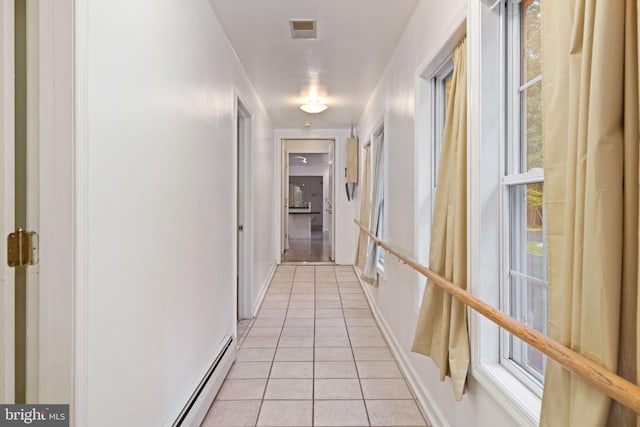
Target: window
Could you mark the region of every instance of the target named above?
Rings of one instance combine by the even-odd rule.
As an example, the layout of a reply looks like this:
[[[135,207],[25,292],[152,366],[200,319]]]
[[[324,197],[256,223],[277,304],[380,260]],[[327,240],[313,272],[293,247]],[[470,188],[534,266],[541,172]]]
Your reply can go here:
[[[541,56],[540,33],[541,23],[540,0],[523,0],[519,2],[507,2],[505,11],[507,31],[506,49],[507,67],[506,92],[506,143],[504,149],[504,175],[502,179],[503,201],[503,272],[502,309],[518,320],[546,335],[547,323],[548,291],[546,225],[543,203],[544,191],[543,148],[542,141]],[[545,359],[541,353],[504,331],[501,341],[501,363],[536,393],[541,394],[544,375]]]
[[[384,184],[384,129],[382,128],[374,135],[374,147],[377,156],[380,157],[375,161],[379,163],[379,169],[376,177],[377,181],[377,188],[379,192],[379,212],[377,232],[377,236],[380,240],[384,240],[384,203],[385,199]],[[384,260],[385,252],[382,247],[377,247],[377,269],[380,274],[384,271]]]
[[[441,149],[442,145],[445,125],[447,103],[451,85],[454,64],[451,55],[447,60],[441,65],[432,78],[432,127],[433,131],[432,140],[432,178],[433,199],[435,199],[435,190],[437,183]],[[432,210],[434,204],[432,202]]]
[[[381,240],[384,239],[384,153],[383,145],[384,141],[384,132],[381,124],[372,134],[370,140],[370,149],[374,151],[371,156],[372,183],[371,200],[370,225],[371,233]],[[372,239],[368,239],[367,252],[367,257],[363,273],[365,280],[370,281],[376,280],[384,271],[384,250]]]
[[[379,234],[378,238],[381,240],[384,240],[384,230],[383,226],[384,222],[384,200],[383,198],[381,204],[380,223]],[[378,252],[377,265],[379,270],[384,270],[384,258],[385,252],[382,247],[378,247]]]
[[[430,177],[426,173],[422,178],[425,184],[419,183],[418,186],[424,188],[426,197],[430,197],[430,211],[429,222],[425,221],[424,234],[430,235],[432,216],[435,205],[435,196],[437,184],[441,150],[443,141],[447,108],[448,95],[450,91],[454,65],[450,45],[456,46],[459,41],[459,37],[453,37],[451,41],[443,48],[443,52],[425,74],[424,83],[429,89],[424,91],[429,111],[424,113],[428,120],[428,130],[425,134],[425,139],[428,143],[428,149],[424,151],[425,160],[431,163]],[[426,286],[426,282],[421,276],[417,284],[416,303],[416,311],[420,308]],[[423,263],[428,265],[428,257],[424,257]],[[427,246],[423,250],[427,254]],[[419,231],[419,235],[423,234]]]

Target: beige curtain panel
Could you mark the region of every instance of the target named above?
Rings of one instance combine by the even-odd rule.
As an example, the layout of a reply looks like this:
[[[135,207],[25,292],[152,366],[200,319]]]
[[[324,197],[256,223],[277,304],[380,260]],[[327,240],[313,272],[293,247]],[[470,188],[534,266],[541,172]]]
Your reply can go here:
[[[361,224],[368,228],[369,224],[371,196],[370,189],[370,171],[371,153],[370,145],[365,147],[365,159],[362,183],[360,192],[361,202],[359,219]],[[358,241],[356,251],[355,264],[361,271],[364,270],[366,261],[368,237],[360,227],[359,230]]]
[[[384,191],[383,187],[384,165],[383,157],[384,131],[379,136],[375,137],[374,143],[375,155],[374,159],[375,161],[372,199],[370,209],[371,213],[369,223],[369,228],[371,232],[379,238],[381,238],[380,233],[381,227]],[[362,274],[362,278],[368,283],[374,286],[378,286],[378,276],[377,272],[378,258],[378,244],[372,240],[369,240],[367,249],[365,265]]]
[[[549,336],[633,382],[638,383],[638,303],[638,143],[638,37],[636,0],[547,0],[542,2],[543,103],[545,199],[548,227],[550,299],[549,306]],[[540,426],[637,426],[636,416],[551,360],[547,364]]]
[[[454,68],[450,92],[446,107],[445,127],[442,145],[431,234],[429,268],[465,290],[467,285],[467,100],[466,40],[456,48],[453,56]],[[428,282],[420,310],[412,351],[431,357],[440,369],[441,381],[447,375],[451,377],[456,400],[461,400],[464,391],[469,363],[469,345],[467,331],[467,322],[465,305],[437,286]]]

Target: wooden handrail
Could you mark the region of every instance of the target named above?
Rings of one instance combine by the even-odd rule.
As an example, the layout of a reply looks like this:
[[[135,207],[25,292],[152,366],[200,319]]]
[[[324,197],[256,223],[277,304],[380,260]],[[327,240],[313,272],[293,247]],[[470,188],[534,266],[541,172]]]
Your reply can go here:
[[[388,245],[379,239],[357,220],[353,219],[355,223],[374,241],[386,251],[399,258],[401,262],[411,267],[426,277],[432,282],[476,311],[562,365],[567,370],[579,376],[609,396],[640,415],[640,387],[619,376],[589,359],[541,333],[494,308],[434,272],[416,261]]]

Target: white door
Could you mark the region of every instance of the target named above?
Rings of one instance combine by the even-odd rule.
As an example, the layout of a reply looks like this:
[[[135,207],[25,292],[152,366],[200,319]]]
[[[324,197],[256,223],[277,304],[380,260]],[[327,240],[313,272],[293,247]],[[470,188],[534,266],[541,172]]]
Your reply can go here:
[[[250,318],[252,314],[251,310],[252,306],[251,272],[249,267],[252,263],[251,252],[251,230],[252,226],[251,209],[251,195],[252,189],[251,182],[252,178],[251,171],[251,113],[238,98],[237,104],[237,221],[237,320]]]
[[[0,18],[2,30],[0,48],[0,128],[3,132],[0,136],[0,148],[1,152],[0,165],[1,180],[0,191],[0,230],[1,234],[0,265],[0,341],[1,345],[0,358],[0,402],[13,403],[15,398],[15,292],[15,279],[14,270],[8,267],[7,260],[7,253],[6,236],[15,230],[15,202],[14,198],[15,188],[15,163],[14,114],[15,110],[14,95],[14,7],[13,0],[0,0]]]
[[[327,203],[326,211],[328,214],[328,235],[329,257],[330,261],[335,261],[334,244],[335,217],[334,212],[334,176],[335,168],[334,149],[335,141],[330,147],[329,156],[329,179]]]
[[[244,152],[243,148],[242,121],[241,114],[238,107],[237,120],[237,126],[236,143],[237,147],[236,188],[237,210],[237,227],[236,274],[237,278],[236,289],[237,321],[243,318],[243,288],[244,286],[242,273],[244,268],[243,263],[244,259],[243,254],[244,218],[244,204],[243,200],[244,194],[244,177],[243,156]]]

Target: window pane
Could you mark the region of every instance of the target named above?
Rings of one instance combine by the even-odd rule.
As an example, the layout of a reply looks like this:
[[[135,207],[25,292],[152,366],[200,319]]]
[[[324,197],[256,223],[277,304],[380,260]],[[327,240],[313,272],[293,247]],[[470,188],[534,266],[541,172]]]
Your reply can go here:
[[[527,172],[534,168],[543,168],[543,158],[542,119],[542,84],[539,82],[521,92],[521,125],[523,162],[524,168],[523,172]]]
[[[382,131],[377,142],[380,144],[380,160],[379,158],[380,167],[377,178],[377,184],[380,198],[378,224],[376,236],[381,240],[384,240],[384,202],[385,198],[384,189],[384,176],[385,172],[384,165],[384,151],[383,147],[384,139],[384,131]],[[378,245],[377,262],[378,266],[384,268],[384,250]]]
[[[511,280],[511,315],[521,322],[541,333],[546,334],[547,330],[547,308],[546,304],[548,296],[548,290],[547,286],[535,280],[530,280],[512,273]]]
[[[512,185],[509,190],[510,206],[509,216],[510,222],[510,230],[509,315],[544,334],[547,334],[548,305],[547,260],[543,202],[543,183]],[[542,354],[511,335],[509,357],[535,378],[541,382],[544,370],[544,359]]]
[[[509,214],[510,222],[510,270],[544,282],[547,280],[546,239],[544,228],[543,195],[543,183],[516,185],[510,187],[510,210]]]
[[[523,0],[520,7],[521,21],[521,84],[524,84],[541,74],[541,39],[540,35],[541,25],[540,0]]]
[[[548,290],[545,286],[517,277],[512,277],[511,282],[511,296],[512,316],[528,326],[533,328],[546,335],[547,331],[547,312]],[[543,382],[544,370],[545,356],[537,350],[519,339],[511,335],[511,340],[510,359],[539,381]]]
[[[437,77],[433,80],[436,82],[434,117],[435,117],[434,129],[435,127],[433,150],[433,168],[432,187],[436,188],[437,184],[440,154],[443,141],[446,117],[447,110],[446,109],[451,90],[453,71],[449,71],[444,77]]]
[[[377,236],[380,240],[384,241],[384,199],[382,199],[380,207],[380,221],[378,231],[378,236]],[[385,252],[383,248],[379,246],[378,249],[378,258],[377,262],[380,267],[384,268],[384,258]]]

